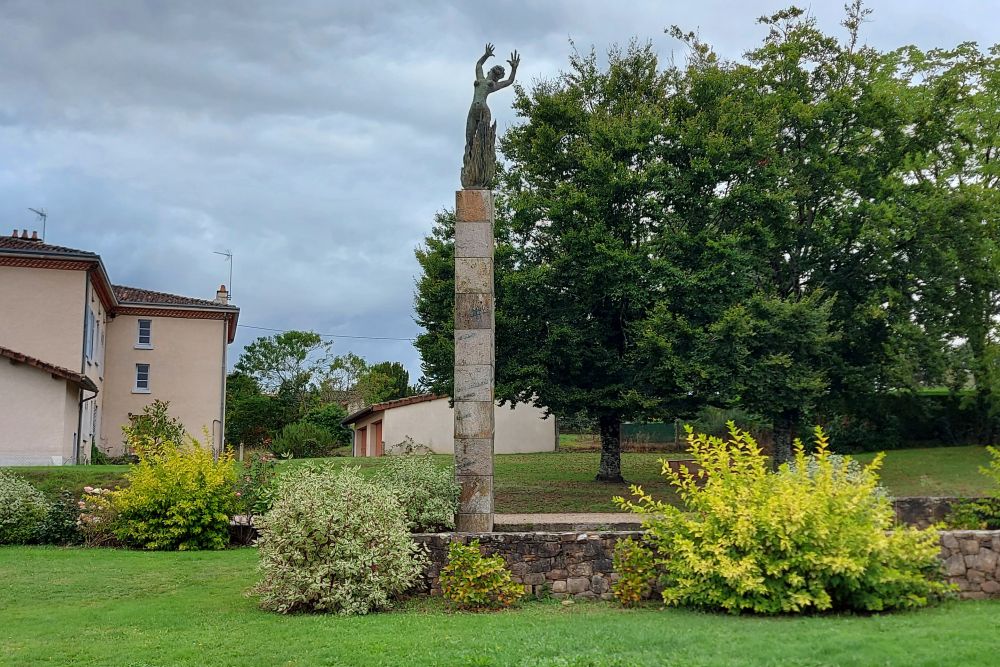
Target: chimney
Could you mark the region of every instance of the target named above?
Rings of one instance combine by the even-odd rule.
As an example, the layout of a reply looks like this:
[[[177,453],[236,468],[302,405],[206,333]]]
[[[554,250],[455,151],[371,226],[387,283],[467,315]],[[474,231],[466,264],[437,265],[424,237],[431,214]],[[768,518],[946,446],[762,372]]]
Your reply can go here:
[[[11,237],[14,238],[18,238],[19,236],[18,231],[20,231],[16,228],[14,228]]]
[[[32,232],[31,240],[34,241],[39,241],[38,232],[34,230]]]
[[[28,240],[29,238],[28,231],[29,230],[25,229],[23,230],[20,238],[23,240]]]
[[[218,288],[216,295],[215,302],[220,304],[227,305],[229,301],[229,297],[228,292],[224,284]]]

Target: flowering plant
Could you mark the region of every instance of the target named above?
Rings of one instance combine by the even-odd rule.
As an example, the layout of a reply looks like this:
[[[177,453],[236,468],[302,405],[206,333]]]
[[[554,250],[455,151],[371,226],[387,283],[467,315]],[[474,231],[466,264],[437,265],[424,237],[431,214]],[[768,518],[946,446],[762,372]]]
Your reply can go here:
[[[78,521],[78,529],[83,539],[84,545],[90,547],[113,546],[118,544],[114,530],[117,517],[117,513],[112,502],[112,490],[99,487],[85,486],[83,490],[84,494],[78,502],[80,513]]]
[[[273,501],[273,484],[276,473],[276,460],[273,454],[265,451],[251,454],[249,460],[243,463],[243,468],[237,478],[235,494],[237,498],[238,513],[245,515],[248,523],[256,515],[265,514],[270,508]]]

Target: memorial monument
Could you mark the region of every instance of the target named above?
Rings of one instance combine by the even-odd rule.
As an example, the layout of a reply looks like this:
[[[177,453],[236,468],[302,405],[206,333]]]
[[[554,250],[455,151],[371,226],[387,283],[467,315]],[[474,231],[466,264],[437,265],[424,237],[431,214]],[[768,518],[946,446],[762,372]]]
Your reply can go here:
[[[488,95],[512,84],[520,61],[517,52],[512,53],[508,62],[511,68],[510,76],[504,80],[505,69],[497,64],[484,75],[483,66],[494,53],[493,44],[487,44],[483,56],[477,61],[473,100],[467,118],[465,147],[461,177],[462,189],[456,192],[455,256],[455,294],[454,439],[456,478],[461,488],[459,513],[456,518],[456,530],[460,532],[491,532],[493,528],[494,496],[493,485],[495,327],[494,314],[494,211],[492,185],[495,173],[495,141],[496,127],[487,103]]]

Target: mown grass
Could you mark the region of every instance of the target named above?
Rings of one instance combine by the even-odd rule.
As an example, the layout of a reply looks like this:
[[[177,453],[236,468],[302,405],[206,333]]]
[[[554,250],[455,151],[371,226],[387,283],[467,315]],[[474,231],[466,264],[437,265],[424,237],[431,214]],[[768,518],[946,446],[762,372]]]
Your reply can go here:
[[[616,510],[610,497],[629,494],[627,485],[594,482],[599,460],[598,452],[556,452],[552,453],[498,455],[495,459],[496,511],[507,513],[562,512],[603,512]],[[883,483],[894,496],[937,495],[975,496],[991,493],[990,481],[977,471],[990,459],[984,446],[967,446],[888,451],[882,472]],[[114,486],[121,483],[127,466],[64,466],[14,469],[52,497],[64,487],[79,495],[85,485]],[[660,474],[660,458],[683,458],[682,454],[627,453],[622,456],[623,475],[629,482],[640,484],[655,496],[670,500],[675,496]],[[369,471],[380,465],[382,460],[373,458],[334,457],[326,460],[336,466],[353,465]],[[311,460],[293,460],[279,464],[286,470]],[[869,462],[875,454],[861,454],[856,457],[863,462]],[[437,455],[442,464],[449,462],[451,456]]]
[[[439,600],[415,599],[393,612],[363,617],[304,615],[285,617],[260,611],[245,593],[255,579],[256,552],[252,548],[220,552],[170,553],[28,547],[0,547],[0,664],[30,667],[39,665],[166,666],[284,665],[455,666],[626,667],[652,665],[856,665],[995,665],[1000,631],[1000,601],[956,602],[917,612],[869,616],[842,615],[771,618],[739,617],[646,607],[627,611],[612,603],[589,603],[566,606],[550,601],[524,603],[518,610],[483,615],[449,612]]]

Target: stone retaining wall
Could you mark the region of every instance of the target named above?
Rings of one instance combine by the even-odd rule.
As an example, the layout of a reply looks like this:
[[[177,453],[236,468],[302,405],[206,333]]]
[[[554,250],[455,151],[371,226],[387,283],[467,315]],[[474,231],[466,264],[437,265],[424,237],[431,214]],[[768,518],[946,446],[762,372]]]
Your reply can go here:
[[[465,543],[478,538],[481,548],[489,555],[502,555],[513,574],[514,580],[526,586],[535,596],[549,594],[558,598],[570,597],[611,599],[610,584],[619,577],[613,570],[611,561],[614,545],[617,541],[631,536],[638,537],[642,533],[633,531],[568,533],[534,532],[466,534],[414,534],[414,539],[428,548],[431,562],[425,573],[425,589],[433,594],[440,594],[439,576],[441,568],[447,563],[448,544],[453,540]]]
[[[901,497],[892,499],[897,522],[907,525],[924,528],[944,521],[951,512],[954,505],[964,499],[956,497]]]
[[[941,558],[949,582],[958,586],[962,598],[971,599],[1000,598],[1000,531],[949,531],[941,533]]]
[[[639,531],[619,531],[615,532],[582,532],[564,533],[542,532],[464,534],[419,534],[413,536],[417,542],[426,546],[430,554],[430,564],[424,574],[424,589],[433,594],[440,594],[439,576],[441,568],[447,563],[448,544],[453,540],[465,543],[477,538],[486,554],[499,554],[504,558],[516,581],[525,585],[533,595],[550,594],[555,597],[611,598],[610,585],[618,576],[612,569],[612,556],[614,545],[619,539],[641,536]],[[967,599],[1000,598],[1000,531],[946,531],[941,533],[941,561],[949,582],[957,586],[961,597]]]

